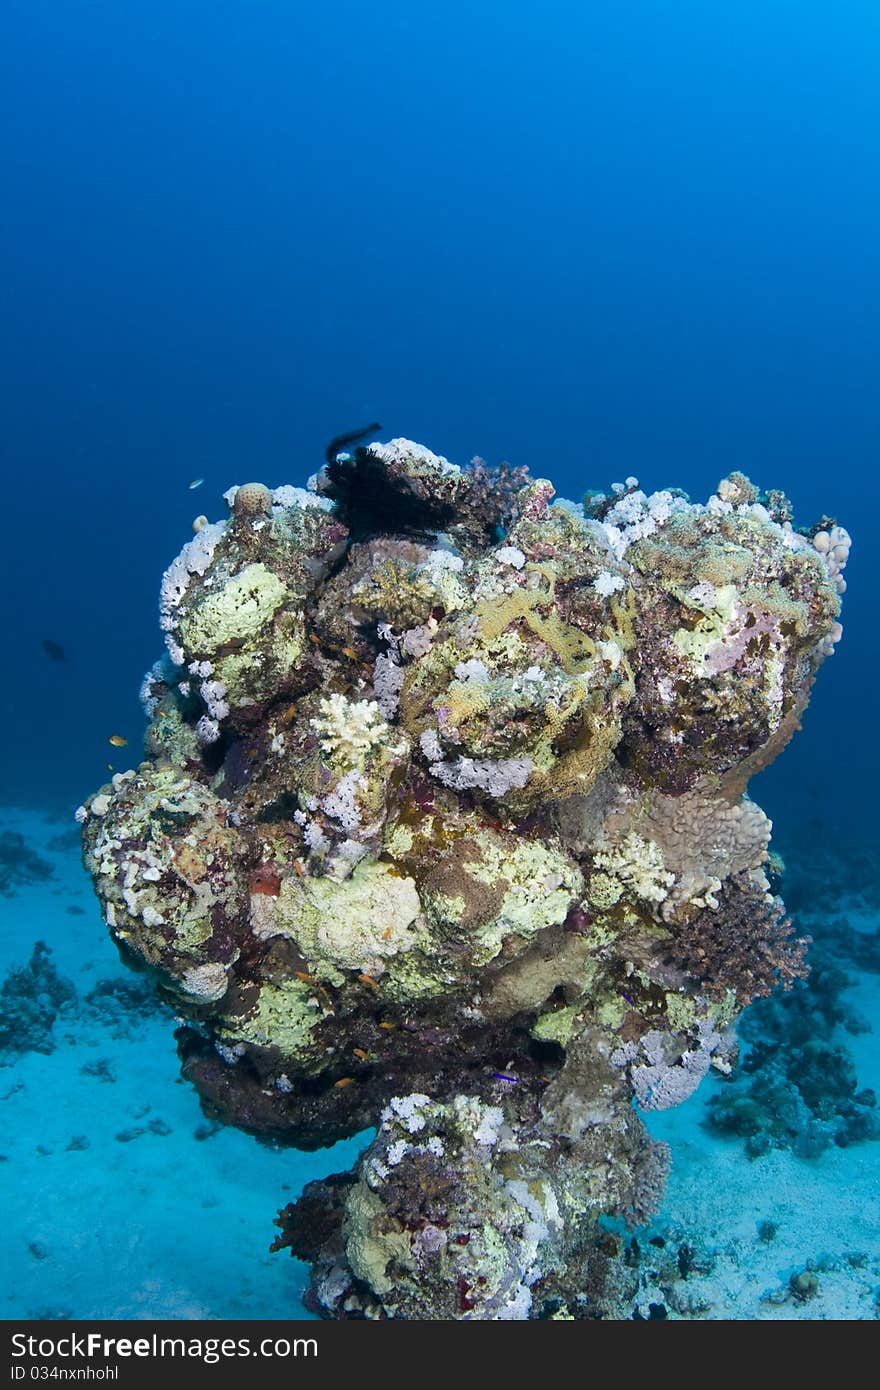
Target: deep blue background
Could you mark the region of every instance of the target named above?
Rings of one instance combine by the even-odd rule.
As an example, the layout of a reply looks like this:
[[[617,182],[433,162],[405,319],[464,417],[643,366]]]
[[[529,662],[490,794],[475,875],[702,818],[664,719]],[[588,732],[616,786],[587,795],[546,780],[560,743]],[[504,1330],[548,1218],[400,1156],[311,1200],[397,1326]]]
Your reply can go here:
[[[635,472],[648,488],[677,483],[702,501],[732,466],[792,495],[800,522],[835,513],[855,536],[843,645],[822,673],[801,740],[752,789],[779,824],[834,822],[870,832],[876,782],[876,539],[880,429],[880,9],[875,0],[545,0],[540,6],[515,0],[338,0],[324,6],[262,0],[6,0],[0,11],[2,393],[2,779],[4,800],[72,808],[104,779],[110,731],[140,740],[139,677],[161,650],[155,602],[161,571],[186,540],[195,513],[225,514],[219,494],[233,481],[301,482],[319,466],[327,438],[374,418],[462,463],[475,454],[527,464],[570,497]],[[64,643],[70,663],[51,664],[39,646],[44,636]]]

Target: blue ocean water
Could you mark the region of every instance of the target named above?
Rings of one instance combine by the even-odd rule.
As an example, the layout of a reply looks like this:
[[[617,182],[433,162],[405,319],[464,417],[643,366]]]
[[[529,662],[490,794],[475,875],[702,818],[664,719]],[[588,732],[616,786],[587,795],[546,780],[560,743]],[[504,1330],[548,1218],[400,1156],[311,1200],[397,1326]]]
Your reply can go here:
[[[880,317],[880,13],[872,0],[717,0],[551,0],[539,7],[514,0],[282,3],[8,0],[0,12],[3,316],[0,372],[5,581],[0,596],[5,675],[0,690],[4,826],[39,848],[106,775],[107,761],[123,769],[143,734],[137,687],[161,648],[156,605],[159,576],[189,534],[195,513],[224,516],[223,490],[252,477],[301,485],[320,465],[328,438],[373,419],[463,464],[473,455],[525,465],[572,498],[635,473],[648,489],[676,484],[701,501],[733,467],[791,496],[798,523],[835,515],[854,537],[842,643],[820,674],[802,734],[751,790],[773,819],[780,847],[793,861],[823,850],[827,892],[864,892],[875,869],[874,790],[878,782],[875,521],[878,508]],[[118,971],[84,879],[82,903],[22,886],[4,919],[3,967],[26,960],[37,936],[48,940],[69,976],[95,958]],[[46,1298],[27,1307],[67,1307],[25,1239],[11,1255]],[[28,1083],[31,1097],[78,1068],[60,1045]],[[272,1217],[278,1185],[261,1150],[249,1203]],[[98,1187],[115,1160],[98,1141],[79,1152]],[[46,1180],[21,1161],[14,1166],[24,1202],[45,1198]],[[190,1284],[177,1316],[229,1308]],[[172,1126],[183,1149],[199,1120],[194,1112]],[[242,1199],[233,1184],[221,1220],[234,1220]],[[250,1140],[225,1135],[210,1142],[250,1153]],[[107,748],[114,731],[130,740],[127,750]],[[77,870],[58,863],[59,881],[74,883]],[[259,1316],[259,1286],[244,1316]]]

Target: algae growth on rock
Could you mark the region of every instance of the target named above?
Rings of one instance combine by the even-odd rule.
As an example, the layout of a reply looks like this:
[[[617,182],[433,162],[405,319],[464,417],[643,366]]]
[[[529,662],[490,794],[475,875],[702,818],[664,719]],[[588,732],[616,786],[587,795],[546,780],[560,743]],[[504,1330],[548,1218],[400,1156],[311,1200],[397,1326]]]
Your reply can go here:
[[[80,810],[87,864],[122,959],[148,974],[182,1021],[177,1035],[182,1066],[209,1115],[274,1142],[315,1149],[374,1126],[378,1130],[353,1171],[312,1185],[280,1215],[277,1242],[313,1265],[312,1306],[327,1317],[508,1319],[597,1317],[614,1299],[599,1218],[646,1219],[661,1197],[669,1154],[648,1136],[638,1112],[679,1104],[713,1067],[728,1072],[736,1055],[732,1024],[747,1003],[804,974],[803,953],[770,882],[769,822],[745,789],[796,731],[817,669],[841,635],[838,617],[850,537],[836,525],[794,530],[788,501],[732,474],[703,505],[671,490],[645,496],[633,479],[577,504],[554,500],[553,484],[515,471],[459,468],[411,441],[397,439],[336,456],[306,489],[249,484],[229,491],[230,519],[200,527],[165,574],[160,607],[168,651],[145,678],[142,695],[149,723],[143,763],[99,790]]]

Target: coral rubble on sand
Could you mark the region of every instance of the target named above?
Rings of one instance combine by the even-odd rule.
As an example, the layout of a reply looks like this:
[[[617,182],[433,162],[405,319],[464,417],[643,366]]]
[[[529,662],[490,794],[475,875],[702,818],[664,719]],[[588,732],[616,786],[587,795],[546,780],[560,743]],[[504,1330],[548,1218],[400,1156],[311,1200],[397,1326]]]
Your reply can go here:
[[[21,886],[51,878],[53,872],[52,865],[27,844],[23,836],[17,831],[2,830],[0,834],[0,894],[7,896],[14,896]]]
[[[789,994],[761,1000],[743,1019],[738,1034],[750,1047],[737,1073],[708,1100],[707,1123],[713,1130],[742,1137],[749,1157],[758,1157],[776,1148],[791,1148],[801,1158],[815,1158],[833,1143],[840,1147],[880,1137],[876,1092],[870,1087],[859,1088],[855,1064],[846,1043],[837,1035],[842,1030],[851,1034],[870,1031],[870,1024],[840,1000],[841,993],[853,982],[832,957],[814,945],[810,951],[810,981],[798,981]]]
[[[10,970],[0,985],[0,1065],[19,1054],[29,1051],[50,1053],[54,1050],[53,1026],[58,1015],[69,1012],[76,1000],[76,991],[72,982],[59,974],[51,959],[52,951],[43,940],[38,940],[34,944],[28,964]]]
[[[142,693],[149,721],[144,762],[106,785],[80,809],[86,859],[122,958],[151,975],[180,1018],[179,1053],[209,1115],[269,1139],[309,1148],[379,1126],[354,1171],[311,1186],[280,1218],[282,1244],[314,1264],[313,1305],[326,1316],[433,1318],[590,1317],[602,1302],[601,1216],[645,1220],[662,1193],[668,1153],[649,1138],[635,1109],[667,1108],[689,1096],[710,1069],[732,1067],[732,1021],[747,1003],[804,974],[803,952],[767,879],[770,824],[745,790],[797,729],[816,670],[840,636],[838,616],[849,537],[836,525],[793,530],[788,502],[734,473],[703,506],[670,491],[645,496],[633,479],[579,505],[556,501],[550,482],[455,465],[404,439],[337,456],[307,489],[250,484],[229,491],[230,520],[200,527],[164,576],[160,609],[168,653],[146,676]]]

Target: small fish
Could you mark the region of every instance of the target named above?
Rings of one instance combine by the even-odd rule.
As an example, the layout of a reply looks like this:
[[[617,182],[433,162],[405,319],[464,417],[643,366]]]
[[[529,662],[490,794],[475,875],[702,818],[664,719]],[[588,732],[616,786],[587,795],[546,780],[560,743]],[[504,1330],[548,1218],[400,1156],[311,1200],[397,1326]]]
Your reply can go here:
[[[108,741],[112,746],[120,748],[127,746],[128,740],[118,733],[114,733],[109,737]]]
[[[519,1084],[519,1078],[515,1076],[498,1072],[493,1073],[494,1080],[496,1079],[515,1084]]]
[[[349,646],[343,646],[340,650],[340,654],[351,660],[356,661],[360,659],[356,650]]]
[[[379,1028],[386,1031],[394,1031],[397,1027],[396,1023],[389,1021],[383,1021],[378,1024]]]
[[[380,430],[381,426],[377,421],[366,427],[336,436],[330,441],[325,450],[325,458],[330,465],[336,461],[337,454],[350,444]]]
[[[314,976],[305,972],[299,971],[294,971],[294,974],[297,979],[310,984],[317,984],[318,982]]]
[[[369,1053],[363,1049],[355,1046],[352,1050],[354,1056],[363,1061],[367,1061],[369,1058]]]
[[[355,1078],[351,1077],[343,1077],[333,1083],[335,1088],[343,1088],[355,1083]]]
[[[199,488],[204,484],[205,480],[203,477],[192,479],[188,484],[188,490],[195,490]]]
[[[358,981],[369,986],[375,990],[380,991],[381,987],[377,981],[367,974],[360,974],[356,977]]]
[[[111,772],[114,770],[114,766],[112,763],[108,762],[106,765],[106,769]]]
[[[43,649],[49,658],[55,661],[62,662],[67,660],[66,654],[62,646],[51,639],[43,639],[41,643]]]

